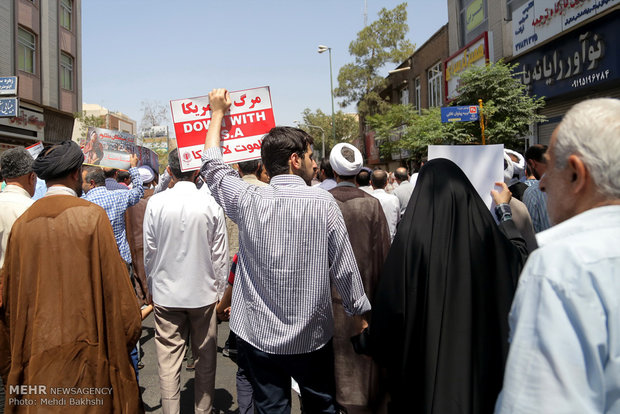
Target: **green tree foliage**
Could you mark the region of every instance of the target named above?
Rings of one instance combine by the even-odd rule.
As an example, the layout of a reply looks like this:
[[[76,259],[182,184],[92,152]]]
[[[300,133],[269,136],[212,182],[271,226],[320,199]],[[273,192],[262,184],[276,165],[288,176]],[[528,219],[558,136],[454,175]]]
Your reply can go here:
[[[86,141],[86,137],[87,133],[89,127],[103,128],[105,125],[105,121],[103,117],[94,115],[87,115],[83,112],[74,113],[74,119],[79,122],[80,144]]]
[[[303,122],[299,126],[315,138],[314,148],[318,156],[321,150],[323,132],[320,129],[324,130],[325,140],[325,153],[327,158],[332,147],[337,143],[342,142],[352,143],[359,135],[359,124],[357,116],[353,114],[346,114],[340,110],[335,113],[335,119],[336,141],[334,142],[332,130],[332,119],[331,115],[325,114],[318,108],[314,113],[307,107],[302,113]]]
[[[504,144],[507,148],[522,149],[523,145],[521,138],[528,134],[530,123],[543,122],[546,118],[536,113],[544,106],[544,98],[533,98],[527,95],[525,87],[518,80],[514,71],[516,65],[505,64],[501,62],[468,69],[461,74],[459,90],[460,94],[451,104],[456,105],[467,105],[478,104],[478,99],[483,99],[486,144]],[[428,145],[436,145],[481,143],[481,130],[479,122],[441,123],[440,108],[423,109],[420,115],[411,105],[392,105],[385,113],[372,115],[366,118],[367,124],[376,132],[376,138],[380,140],[380,148],[382,155],[386,156],[401,149],[409,151],[414,160],[426,155]]]
[[[356,39],[349,44],[349,52],[356,60],[352,63],[347,64],[340,69],[338,76],[338,86],[334,91],[335,96],[342,98],[341,106],[345,107],[352,103],[357,103],[360,116],[383,111],[387,109],[388,104],[379,96],[378,91],[384,89],[387,81],[379,72],[387,63],[399,64],[413,54],[414,46],[405,37],[408,31],[407,18],[407,3],[403,3],[390,10],[383,8],[379,13],[379,18],[359,32]]]
[[[427,155],[427,145],[463,144],[473,142],[475,138],[459,130],[452,124],[441,124],[440,108],[432,108],[428,110],[422,110],[420,115],[411,105],[392,105],[385,113],[372,115],[366,119],[368,124],[375,132],[375,136],[379,141],[381,154],[386,157],[399,150],[408,150],[412,159],[419,159]]]
[[[496,63],[470,68],[461,75],[458,91],[459,95],[451,104],[456,105],[467,105],[478,104],[478,99],[482,99],[485,122],[485,135],[487,144],[504,144],[507,148],[522,149],[524,144],[521,138],[529,134],[529,127],[531,123],[543,122],[547,119],[536,112],[545,106],[543,97],[530,97],[527,93],[526,86],[521,83],[515,75],[516,64],[505,64],[501,60]],[[466,134],[481,137],[481,129],[478,122],[461,122],[457,127]]]

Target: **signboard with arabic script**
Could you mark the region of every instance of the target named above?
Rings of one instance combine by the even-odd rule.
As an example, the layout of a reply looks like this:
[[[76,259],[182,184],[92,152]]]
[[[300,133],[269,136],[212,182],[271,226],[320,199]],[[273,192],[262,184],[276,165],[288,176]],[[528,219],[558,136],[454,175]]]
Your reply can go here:
[[[485,17],[484,4],[483,0],[475,0],[466,8],[466,29],[468,33],[477,27],[483,22]]]
[[[9,76],[7,77],[0,77],[0,95],[17,95],[17,90],[18,78],[15,76]]]
[[[479,119],[478,106],[474,105],[464,106],[442,107],[441,110],[441,123],[454,122],[459,122],[476,121]]]
[[[444,69],[445,77],[444,84],[446,100],[450,101],[456,98],[458,95],[457,91],[459,84],[461,73],[470,67],[475,66],[480,66],[484,65],[489,61],[489,57],[493,56],[492,45],[492,34],[489,32],[484,32],[463,48],[461,49],[444,61]]]
[[[620,0],[533,0],[528,2],[514,11],[512,17],[513,47],[513,55],[518,55],[534,47],[538,44],[589,19],[597,14],[614,6],[620,4]]]
[[[522,83],[527,86],[530,94],[550,98],[582,89],[590,90],[598,86],[602,87],[612,81],[620,79],[620,51],[615,43],[620,36],[620,26],[618,22],[620,10],[611,14],[557,39],[517,59],[518,66],[515,72],[521,73],[520,78]]]
[[[18,115],[19,107],[19,98],[0,98],[0,117],[15,117]]]
[[[260,150],[263,136],[275,125],[269,86],[239,91],[230,92],[232,104],[229,111],[224,117],[222,124],[221,143],[223,158],[226,163],[240,162],[260,158]],[[211,119],[211,114],[208,95],[194,98],[183,99],[170,101],[173,119],[182,171],[197,170],[201,165],[201,154]]]

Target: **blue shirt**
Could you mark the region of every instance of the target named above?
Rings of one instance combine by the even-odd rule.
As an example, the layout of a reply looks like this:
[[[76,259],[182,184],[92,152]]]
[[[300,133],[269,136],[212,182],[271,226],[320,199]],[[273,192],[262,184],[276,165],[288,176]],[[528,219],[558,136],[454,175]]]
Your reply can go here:
[[[128,207],[137,204],[144,194],[141,177],[137,168],[133,167],[129,169],[133,187],[131,190],[115,191],[110,191],[104,186],[95,187],[87,192],[83,198],[100,206],[105,210],[111,223],[118,248],[121,256],[126,263],[132,263],[130,248],[126,236],[125,217],[125,213]]]
[[[525,414],[548,413],[620,413],[620,205],[591,209],[553,227],[537,236],[540,247],[531,254],[521,275],[509,318],[511,333],[511,342],[502,390],[496,405],[496,413],[521,413]]]
[[[117,190],[128,190],[128,186],[122,185],[124,184],[119,183],[113,178],[106,178],[105,181],[105,186],[107,189],[112,191]]]
[[[370,310],[370,304],[366,296],[340,208],[331,194],[319,188],[307,186],[300,176],[289,174],[277,175],[271,178],[270,185],[261,187],[251,185],[241,179],[237,173],[223,162],[220,148],[211,148],[203,152],[202,174],[216,200],[223,208],[227,216],[239,225],[239,247],[238,264],[232,300],[231,329],[243,339],[264,352],[275,354],[296,354],[312,352],[322,347],[333,337],[333,325],[331,283],[342,297],[345,311],[350,314],[361,314]]]
[[[530,186],[525,191],[523,195],[523,203],[525,204],[532,219],[532,224],[536,233],[543,231],[551,227],[551,226],[547,210],[547,195],[539,189],[539,181],[537,180],[532,182]]]

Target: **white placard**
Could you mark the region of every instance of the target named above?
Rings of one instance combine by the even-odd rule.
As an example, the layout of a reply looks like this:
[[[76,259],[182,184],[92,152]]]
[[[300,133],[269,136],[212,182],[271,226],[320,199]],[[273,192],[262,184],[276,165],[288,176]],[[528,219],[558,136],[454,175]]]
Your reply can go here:
[[[430,145],[428,148],[428,159],[444,158],[452,161],[460,167],[468,178],[482,199],[490,210],[493,206],[493,201],[490,193],[492,189],[500,190],[494,186],[494,182],[503,182],[504,144],[497,145]]]

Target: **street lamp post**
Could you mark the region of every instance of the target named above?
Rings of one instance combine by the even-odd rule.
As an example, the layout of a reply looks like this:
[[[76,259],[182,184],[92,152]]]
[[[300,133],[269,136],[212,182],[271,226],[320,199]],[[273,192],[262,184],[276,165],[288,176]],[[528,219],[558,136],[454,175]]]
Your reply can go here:
[[[323,128],[315,125],[309,124],[303,124],[303,126],[308,126],[306,127],[316,128],[322,131],[322,149],[321,153],[322,155],[321,159],[324,159],[325,157],[325,132]],[[299,122],[300,121],[294,121],[298,126],[302,126]]]
[[[333,135],[334,143],[336,143],[335,116],[334,107],[333,84],[332,66],[331,51],[331,47],[323,45],[318,45],[318,54],[322,53],[329,50],[330,73],[330,90],[331,94],[332,114],[332,131]]]

